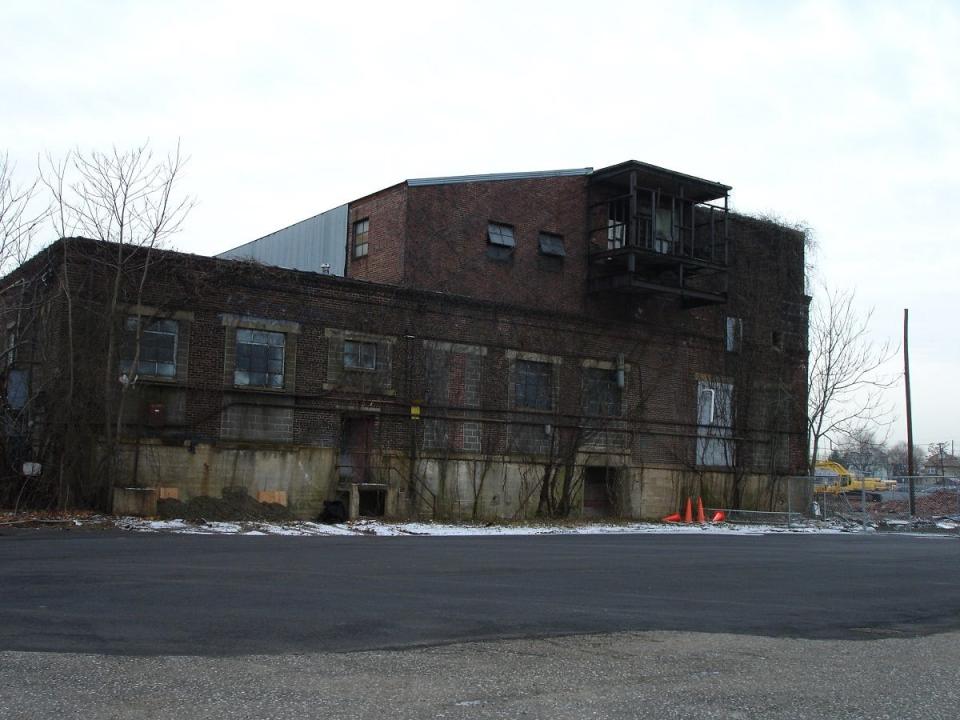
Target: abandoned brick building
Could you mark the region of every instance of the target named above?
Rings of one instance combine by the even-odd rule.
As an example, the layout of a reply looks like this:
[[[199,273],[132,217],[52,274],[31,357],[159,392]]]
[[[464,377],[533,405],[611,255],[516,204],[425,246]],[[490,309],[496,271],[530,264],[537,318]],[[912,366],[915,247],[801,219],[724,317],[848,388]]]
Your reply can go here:
[[[725,185],[632,161],[607,168],[407,180],[212,258],[165,251],[128,250],[76,237],[59,240],[6,278],[3,291],[5,448],[10,468],[30,467],[49,483],[97,484],[97,454],[111,456],[110,485],[144,487],[184,499],[239,487],[256,496],[286,503],[297,516],[314,517],[326,501],[342,498],[353,516],[379,514],[402,517],[515,518],[538,514],[657,518],[675,510],[687,495],[701,495],[710,507],[773,507],[784,501],[778,478],[804,472],[807,323],[803,234],[776,223],[729,213]],[[100,450],[79,461],[62,435],[71,433]],[[121,278],[119,295],[111,296],[104,278]]]

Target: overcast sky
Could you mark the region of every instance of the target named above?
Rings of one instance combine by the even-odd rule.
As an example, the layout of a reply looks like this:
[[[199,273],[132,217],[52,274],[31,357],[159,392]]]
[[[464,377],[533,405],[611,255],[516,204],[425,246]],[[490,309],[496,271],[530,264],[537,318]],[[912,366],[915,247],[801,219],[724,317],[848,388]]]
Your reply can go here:
[[[921,443],[956,439],[960,450],[960,328],[957,321],[960,243],[954,220],[960,185],[960,2],[518,2],[294,2],[60,2],[5,0],[0,8],[4,39],[0,47],[0,151],[7,149],[23,175],[32,171],[39,153],[132,146],[148,139],[161,154],[181,142],[190,160],[182,185],[200,201],[175,245],[186,252],[216,253],[405,178],[608,165],[634,158],[732,185],[734,208],[807,222],[816,231],[818,275],[831,287],[855,287],[862,309],[874,308],[875,336],[899,343],[903,308],[910,307],[915,439]],[[892,427],[891,442],[903,438],[903,389],[890,395],[899,419]]]

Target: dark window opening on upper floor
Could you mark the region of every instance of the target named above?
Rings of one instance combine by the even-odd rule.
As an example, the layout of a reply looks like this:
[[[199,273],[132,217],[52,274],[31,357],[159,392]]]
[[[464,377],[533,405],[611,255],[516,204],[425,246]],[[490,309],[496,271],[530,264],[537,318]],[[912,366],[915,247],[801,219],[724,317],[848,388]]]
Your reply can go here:
[[[540,254],[555,257],[565,257],[566,253],[563,236],[558,234],[546,232],[540,232],[538,241]]]
[[[627,220],[629,216],[628,204],[621,201],[609,203],[607,211],[607,249],[615,249],[623,247],[626,243],[627,237]]]
[[[351,369],[376,370],[376,358],[377,344],[373,342],[365,342],[361,341],[345,340],[343,346],[343,364],[345,368]]]
[[[236,330],[236,361],[234,379],[235,385],[282,388],[284,381],[284,365],[285,333],[241,328]]]
[[[583,407],[586,414],[594,416],[609,417],[618,417],[622,415],[622,392],[617,379],[617,371],[613,369],[595,368],[585,368],[583,377],[584,397]]]
[[[367,257],[369,249],[368,239],[369,225],[369,219],[367,218],[354,223],[353,227],[354,245],[354,258]]]
[[[176,359],[179,327],[177,320],[140,318],[133,316],[127,318],[122,348],[122,363],[124,371],[139,375],[170,378],[176,377]],[[136,356],[136,368],[131,367]]]
[[[549,363],[524,360],[517,360],[514,367],[515,380],[514,391],[515,407],[542,410],[553,410],[553,366]]]

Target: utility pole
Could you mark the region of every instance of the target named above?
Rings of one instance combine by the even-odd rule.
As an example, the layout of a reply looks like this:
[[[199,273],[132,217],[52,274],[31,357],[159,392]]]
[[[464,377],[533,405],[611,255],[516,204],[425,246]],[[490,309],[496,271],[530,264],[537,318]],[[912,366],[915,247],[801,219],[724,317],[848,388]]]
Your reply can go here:
[[[903,330],[904,372],[905,382],[906,404],[907,444],[909,496],[909,513],[911,517],[915,517],[916,509],[913,445],[912,411],[911,404],[908,341],[908,309],[904,309]]]

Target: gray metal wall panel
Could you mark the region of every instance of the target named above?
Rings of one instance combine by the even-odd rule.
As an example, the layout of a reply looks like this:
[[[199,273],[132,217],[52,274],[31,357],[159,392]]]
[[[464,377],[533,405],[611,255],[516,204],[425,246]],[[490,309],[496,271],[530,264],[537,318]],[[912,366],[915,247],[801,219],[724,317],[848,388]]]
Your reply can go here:
[[[321,273],[322,264],[329,264],[331,274],[340,276],[344,274],[347,233],[348,205],[344,204],[243,245],[221,253],[217,257],[229,259],[246,259],[280,267]]]

